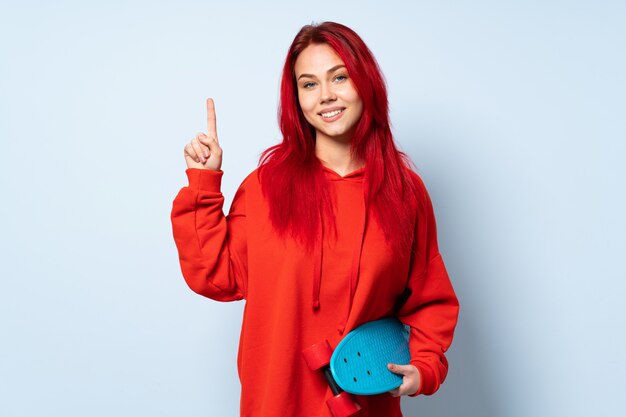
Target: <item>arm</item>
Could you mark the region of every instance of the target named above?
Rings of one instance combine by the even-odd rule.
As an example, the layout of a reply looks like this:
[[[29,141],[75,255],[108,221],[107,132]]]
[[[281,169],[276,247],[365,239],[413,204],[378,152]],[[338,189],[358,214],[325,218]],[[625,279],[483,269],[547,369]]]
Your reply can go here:
[[[224,197],[220,190],[223,171],[219,170],[189,168],[185,171],[190,185],[180,190],[173,202],[171,217],[173,234],[178,251],[182,274],[187,284],[194,292],[217,301],[236,301],[247,297],[247,254],[245,192],[244,183],[239,187],[233,199],[228,216],[224,216],[223,209]]]
[[[459,313],[459,304],[449,278],[441,255],[438,249],[435,216],[430,198],[422,181],[418,176],[418,213],[414,244],[409,275],[404,294],[405,301],[398,311],[397,318],[402,322],[411,326],[409,345],[411,356],[410,364],[418,369],[421,381],[419,389],[412,396],[434,394],[445,380],[449,368],[445,353],[451,344]]]

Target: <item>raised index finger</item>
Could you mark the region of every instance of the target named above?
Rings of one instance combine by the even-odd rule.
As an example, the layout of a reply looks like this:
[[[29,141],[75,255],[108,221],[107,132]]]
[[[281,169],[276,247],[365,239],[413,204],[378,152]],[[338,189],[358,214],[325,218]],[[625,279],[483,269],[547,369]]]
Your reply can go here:
[[[208,127],[207,136],[213,138],[217,139],[216,124],[216,119],[214,103],[212,98],[208,98],[206,102],[207,112],[207,117]]]

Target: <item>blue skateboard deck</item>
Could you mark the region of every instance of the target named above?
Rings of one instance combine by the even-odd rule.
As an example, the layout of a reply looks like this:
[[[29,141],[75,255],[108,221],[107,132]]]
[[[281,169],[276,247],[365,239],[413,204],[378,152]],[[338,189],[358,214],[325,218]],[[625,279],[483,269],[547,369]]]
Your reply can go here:
[[[346,392],[362,395],[371,395],[383,393],[399,387],[402,383],[403,377],[390,371],[387,366],[388,362],[403,365],[410,364],[410,353],[408,344],[410,333],[410,326],[405,325],[395,318],[387,318],[379,320],[368,322],[354,329],[345,336],[333,351],[330,362],[330,369],[333,377],[338,385]]]

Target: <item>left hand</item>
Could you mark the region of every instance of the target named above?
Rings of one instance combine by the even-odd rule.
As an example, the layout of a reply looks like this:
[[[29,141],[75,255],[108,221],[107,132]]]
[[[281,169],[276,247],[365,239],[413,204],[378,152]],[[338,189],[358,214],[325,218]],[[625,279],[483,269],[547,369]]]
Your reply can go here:
[[[419,388],[421,383],[419,371],[415,366],[410,364],[406,365],[401,365],[390,363],[387,368],[392,372],[403,376],[403,383],[399,387],[388,392],[394,397],[405,395],[411,395],[416,393]]]

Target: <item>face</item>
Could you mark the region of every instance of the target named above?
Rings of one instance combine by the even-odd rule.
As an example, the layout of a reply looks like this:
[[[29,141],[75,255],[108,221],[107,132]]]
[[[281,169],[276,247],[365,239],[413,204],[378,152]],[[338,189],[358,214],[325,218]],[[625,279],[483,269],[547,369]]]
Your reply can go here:
[[[305,118],[316,129],[316,140],[321,137],[342,142],[350,142],[358,121],[362,113],[362,102],[348,74],[344,63],[332,48],[326,44],[310,44],[299,55],[295,63],[294,67],[297,84],[298,99]],[[339,114],[334,110],[341,110]]]

